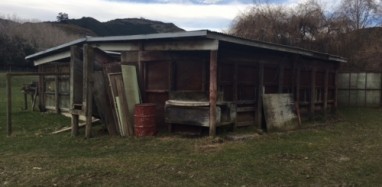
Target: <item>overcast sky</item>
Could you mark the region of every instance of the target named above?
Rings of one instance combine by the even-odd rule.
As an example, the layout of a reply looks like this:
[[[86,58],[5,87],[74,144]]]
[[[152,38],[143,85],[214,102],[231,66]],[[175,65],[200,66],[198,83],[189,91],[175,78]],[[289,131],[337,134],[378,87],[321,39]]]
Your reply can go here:
[[[143,18],[167,22],[171,22],[184,29],[189,30],[195,30],[208,29],[218,31],[222,31],[227,30],[233,19],[241,13],[246,11],[249,7],[253,5],[253,1],[259,0],[1,0],[0,5],[0,16],[5,17],[17,17],[23,19],[46,21],[52,21],[56,20],[56,16],[60,12],[68,13],[70,18],[92,17],[100,21],[107,21],[119,18]],[[289,6],[293,6],[307,0],[266,0],[270,3],[279,4],[284,4]],[[321,1],[330,3],[337,0],[321,0]]]

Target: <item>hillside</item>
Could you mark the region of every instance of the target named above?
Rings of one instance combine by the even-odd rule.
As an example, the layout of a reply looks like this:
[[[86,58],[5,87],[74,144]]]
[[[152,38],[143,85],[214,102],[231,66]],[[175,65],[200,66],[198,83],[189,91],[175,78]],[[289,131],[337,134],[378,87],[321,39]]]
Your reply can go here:
[[[93,33],[98,36],[106,36],[127,35],[144,34],[157,33],[170,32],[185,31],[172,23],[167,23],[140,18],[133,18],[117,19],[105,22],[101,22],[93,18],[89,17],[84,17],[79,19],[69,19],[62,22],[51,22],[51,23],[60,27],[63,29],[69,29],[74,26],[77,26],[92,32],[94,33],[89,32],[89,35],[93,35]]]
[[[90,17],[84,17],[80,19],[69,19],[59,22],[23,22],[4,19],[0,19],[0,71],[19,70],[29,70],[33,68],[31,63],[26,62],[24,59],[27,55],[40,51],[86,36],[103,36],[126,35],[142,34],[170,32],[184,31],[180,28],[171,23],[165,23],[158,21],[149,20],[141,18],[135,18],[117,19],[106,22],[102,22]]]

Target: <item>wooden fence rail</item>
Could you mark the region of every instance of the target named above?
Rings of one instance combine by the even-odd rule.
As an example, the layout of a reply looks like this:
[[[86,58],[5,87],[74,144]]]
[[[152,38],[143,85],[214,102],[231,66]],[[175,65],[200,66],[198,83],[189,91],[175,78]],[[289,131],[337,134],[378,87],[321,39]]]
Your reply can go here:
[[[68,75],[68,73],[46,73],[26,72],[19,72],[17,73],[7,73],[6,76],[6,93],[7,97],[6,114],[7,119],[6,126],[6,131],[8,136],[10,136],[12,133],[12,89],[12,77],[19,76],[52,76],[57,75],[55,76],[64,75]],[[58,92],[58,90],[55,91]]]

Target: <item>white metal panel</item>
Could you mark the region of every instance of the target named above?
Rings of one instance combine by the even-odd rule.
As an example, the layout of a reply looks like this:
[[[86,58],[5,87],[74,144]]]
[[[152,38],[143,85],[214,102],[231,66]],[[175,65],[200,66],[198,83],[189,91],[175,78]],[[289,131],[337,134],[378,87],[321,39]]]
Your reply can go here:
[[[58,61],[56,60],[61,60],[67,58],[69,58],[71,56],[70,51],[65,51],[63,52],[59,52],[61,53],[54,54],[34,60],[34,65],[36,66],[51,62]]]
[[[144,49],[144,50],[151,51],[177,51],[198,50],[209,50],[207,51],[214,50],[218,50],[219,45],[219,41],[217,40],[213,40],[210,39],[206,40],[194,40],[178,41],[174,41],[154,42],[148,42],[143,45]]]

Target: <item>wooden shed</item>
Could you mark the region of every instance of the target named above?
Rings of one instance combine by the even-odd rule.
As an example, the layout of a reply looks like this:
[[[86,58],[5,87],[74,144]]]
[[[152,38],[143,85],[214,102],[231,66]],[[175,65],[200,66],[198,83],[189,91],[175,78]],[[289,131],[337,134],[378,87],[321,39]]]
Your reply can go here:
[[[26,57],[37,66],[39,72],[55,72],[68,73],[68,76],[40,76],[40,107],[59,111],[66,111],[72,114],[72,122],[75,130],[78,122],[78,114],[84,114],[87,122],[87,136],[90,136],[91,129],[90,120],[94,110],[110,110],[106,108],[94,107],[92,101],[100,97],[100,93],[95,91],[102,76],[95,76],[98,70],[104,73],[119,72],[121,65],[133,65],[137,70],[137,77],[142,103],[156,103],[158,114],[157,119],[159,126],[164,127],[168,124],[198,126],[209,128],[210,135],[215,135],[217,126],[231,125],[235,127],[255,125],[260,129],[262,122],[262,95],[270,93],[291,93],[295,101],[301,110],[302,115],[312,115],[317,112],[335,108],[337,104],[336,76],[340,63],[347,61],[340,57],[299,48],[243,39],[220,33],[203,30],[184,32],[110,37],[88,37],[61,45]],[[106,123],[114,122],[108,119]],[[101,96],[109,93],[102,93]],[[107,86],[107,82],[102,83]]]

